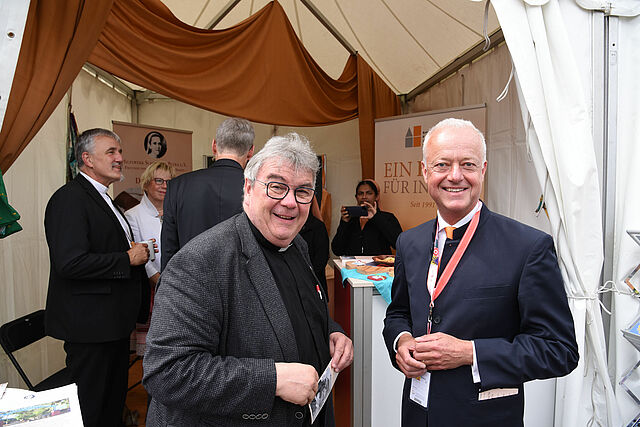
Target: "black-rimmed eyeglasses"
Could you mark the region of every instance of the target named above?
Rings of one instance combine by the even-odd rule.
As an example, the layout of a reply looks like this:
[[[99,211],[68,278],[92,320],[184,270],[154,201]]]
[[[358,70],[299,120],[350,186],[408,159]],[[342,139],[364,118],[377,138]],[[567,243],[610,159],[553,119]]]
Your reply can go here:
[[[265,185],[267,197],[277,200],[281,200],[285,198],[291,189],[287,184],[275,181],[265,182],[255,179],[255,181]],[[312,202],[315,191],[313,188],[307,187],[297,187],[294,191],[294,196],[297,203],[304,204],[308,204]]]
[[[158,185],[163,185],[161,184],[165,183],[169,184],[168,183],[171,179],[153,178],[153,181]]]

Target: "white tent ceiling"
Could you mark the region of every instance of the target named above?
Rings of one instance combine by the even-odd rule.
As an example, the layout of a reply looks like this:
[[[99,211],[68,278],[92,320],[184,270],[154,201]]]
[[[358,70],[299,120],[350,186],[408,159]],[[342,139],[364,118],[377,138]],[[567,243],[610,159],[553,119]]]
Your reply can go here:
[[[468,0],[279,0],[298,36],[312,56],[331,77],[337,78],[342,71],[349,54],[347,50],[312,13],[305,3],[315,7],[335,29],[373,68],[397,94],[405,94],[414,89],[452,61],[483,40],[483,23],[485,2]],[[267,4],[269,0],[161,0],[180,20],[195,27],[208,28],[221,12],[232,6],[230,12],[212,28],[221,29],[230,27],[245,19]],[[489,8],[487,33],[490,34],[500,27],[492,7]]]

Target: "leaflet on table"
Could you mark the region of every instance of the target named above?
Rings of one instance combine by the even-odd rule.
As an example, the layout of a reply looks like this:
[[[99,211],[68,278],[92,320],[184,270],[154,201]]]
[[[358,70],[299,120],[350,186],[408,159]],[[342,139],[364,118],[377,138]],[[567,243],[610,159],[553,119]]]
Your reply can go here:
[[[323,373],[318,382],[318,390],[315,397],[309,405],[309,407],[311,414],[311,423],[313,423],[324,405],[332,389],[338,375],[339,374],[331,369],[331,363],[329,363]]]
[[[0,401],[0,426],[18,426],[25,424],[42,426],[79,427],[83,426],[77,392],[77,387],[74,383],[66,386],[40,392],[11,389],[7,389]]]

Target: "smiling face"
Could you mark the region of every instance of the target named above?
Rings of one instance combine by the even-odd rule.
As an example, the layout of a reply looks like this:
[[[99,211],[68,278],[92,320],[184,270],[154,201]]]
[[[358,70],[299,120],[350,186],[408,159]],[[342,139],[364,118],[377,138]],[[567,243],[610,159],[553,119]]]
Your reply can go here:
[[[244,209],[252,223],[268,241],[279,247],[285,247],[290,244],[305,223],[311,205],[297,203],[294,196],[294,190],[299,187],[308,187],[313,188],[313,174],[309,171],[295,171],[288,163],[281,164],[280,158],[265,160],[257,174],[256,181],[245,180],[244,195]],[[290,189],[286,197],[281,200],[276,200],[267,196],[266,186],[258,181],[266,182],[277,181],[288,185]]]
[[[169,171],[158,169],[154,171],[153,179],[145,186],[145,191],[148,197],[153,204],[161,206],[166,194],[167,187],[167,183],[166,181],[171,179],[171,175]],[[155,183],[154,179],[159,178],[165,180],[162,184]]]
[[[423,171],[429,194],[435,202],[442,217],[450,224],[455,224],[473,209],[480,197],[487,164],[483,159],[483,150],[482,143],[474,129],[467,128],[445,127],[433,133],[427,143],[427,156]]]
[[[81,170],[97,181],[106,186],[121,179],[122,171],[122,161],[123,161],[121,145],[113,138],[101,135],[95,137],[94,142],[93,153],[86,152],[82,153],[84,164]]]

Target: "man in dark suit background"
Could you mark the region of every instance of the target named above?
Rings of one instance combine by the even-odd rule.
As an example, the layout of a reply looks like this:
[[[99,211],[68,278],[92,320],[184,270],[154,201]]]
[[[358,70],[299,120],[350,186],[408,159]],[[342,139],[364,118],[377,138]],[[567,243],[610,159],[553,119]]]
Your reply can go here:
[[[308,406],[317,391],[319,376],[329,364],[337,372],[351,364],[353,352],[352,342],[329,316],[326,295],[313,274],[304,239],[298,234],[306,220],[313,197],[318,160],[305,138],[295,134],[272,137],[264,148],[249,161],[245,173],[243,212],[209,229],[193,239],[170,260],[162,274],[162,283],[157,292],[144,360],[144,385],[152,397],[147,426],[272,426],[311,426]],[[334,421],[331,402],[330,398],[313,426],[332,426]]]
[[[228,118],[218,128],[211,147],[216,160],[211,167],[187,173],[173,179],[168,183],[163,210],[163,221],[161,235],[161,260],[163,269],[174,254],[190,240],[197,235],[220,222],[242,211],[242,203],[243,169],[253,154],[254,131],[252,125],[246,120],[238,118]]]
[[[44,225],[50,256],[50,275],[45,320],[46,334],[65,341],[66,363],[73,380],[77,385],[84,426],[122,426],[122,416],[127,390],[129,351],[129,336],[137,321],[145,321],[149,305],[144,266],[149,257],[148,245],[134,243],[129,225],[107,194],[108,185],[121,179],[122,153],[119,137],[113,132],[103,129],[91,129],[82,133],[74,150],[80,171],[76,178],[56,191],[46,206]]]
[[[387,310],[383,333],[392,363],[406,375],[403,395],[402,426],[523,426],[523,382],[566,375],[577,366],[578,353],[572,316],[569,309],[552,239],[549,235],[490,211],[479,199],[487,163],[485,139],[470,121],[447,119],[434,126],[425,137],[423,149],[423,174],[430,194],[439,209],[437,218],[401,234],[398,241],[391,303]]]

